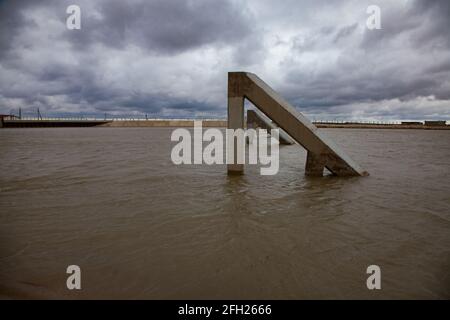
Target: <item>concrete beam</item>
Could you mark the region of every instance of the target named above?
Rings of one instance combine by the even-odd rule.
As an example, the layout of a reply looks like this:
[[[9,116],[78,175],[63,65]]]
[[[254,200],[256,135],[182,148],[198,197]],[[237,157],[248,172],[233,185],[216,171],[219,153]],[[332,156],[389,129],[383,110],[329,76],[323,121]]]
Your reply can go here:
[[[239,128],[243,128],[243,102],[245,97],[252,102],[261,111],[308,151],[307,168],[306,172],[310,175],[322,175],[324,166],[334,174],[340,176],[365,176],[369,174],[364,170],[322,133],[304,116],[294,108],[264,82],[254,74],[245,72],[230,72],[228,75],[228,127],[234,129]]]
[[[272,122],[264,117],[264,116],[255,110],[247,110],[247,128],[255,128],[253,129],[259,128],[266,129],[270,134],[270,130],[275,129],[279,129],[279,143],[285,145],[291,145],[296,143],[287,133]]]

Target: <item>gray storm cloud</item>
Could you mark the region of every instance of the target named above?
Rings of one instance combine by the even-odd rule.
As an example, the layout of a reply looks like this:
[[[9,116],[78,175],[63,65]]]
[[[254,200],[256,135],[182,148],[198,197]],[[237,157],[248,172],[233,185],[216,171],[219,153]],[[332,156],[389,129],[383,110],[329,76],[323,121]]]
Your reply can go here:
[[[0,113],[17,112],[18,108],[31,113],[38,107],[47,115],[83,114],[96,116],[105,113],[120,115],[143,114],[165,117],[220,117],[225,115],[227,71],[244,70],[257,73],[303,112],[318,119],[336,118],[355,119],[450,119],[450,1],[419,1],[278,1],[260,0],[246,1],[166,1],[160,0],[106,1],[29,1],[0,1]],[[81,7],[81,30],[67,30],[66,25],[66,7],[75,3]],[[373,3],[381,8],[382,30],[370,30],[366,27],[367,7]]]

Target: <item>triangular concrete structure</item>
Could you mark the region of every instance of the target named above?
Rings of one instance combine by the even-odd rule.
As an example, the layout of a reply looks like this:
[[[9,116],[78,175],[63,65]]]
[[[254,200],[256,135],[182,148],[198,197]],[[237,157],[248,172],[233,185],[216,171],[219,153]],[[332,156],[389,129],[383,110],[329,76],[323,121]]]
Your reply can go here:
[[[261,111],[308,151],[306,165],[306,175],[315,176],[322,176],[325,167],[336,176],[365,176],[369,174],[364,170],[324,135],[310,121],[287,102],[258,77],[254,74],[245,72],[230,72],[228,75],[228,129],[235,129],[244,128],[244,99],[248,99]],[[242,164],[228,164],[228,173],[242,173],[244,168]]]

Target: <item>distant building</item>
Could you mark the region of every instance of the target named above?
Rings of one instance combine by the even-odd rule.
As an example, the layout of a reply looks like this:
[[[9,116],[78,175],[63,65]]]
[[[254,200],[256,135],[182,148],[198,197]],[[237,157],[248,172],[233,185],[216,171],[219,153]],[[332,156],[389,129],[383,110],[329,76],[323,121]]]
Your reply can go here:
[[[14,115],[8,114],[0,114],[0,127],[1,129],[4,125],[4,120],[11,120],[18,119],[20,118]]]
[[[438,120],[440,121],[425,121],[425,126],[446,126],[446,121],[442,121]]]
[[[0,114],[0,120],[10,120],[19,119],[19,117],[14,115],[8,114]]]

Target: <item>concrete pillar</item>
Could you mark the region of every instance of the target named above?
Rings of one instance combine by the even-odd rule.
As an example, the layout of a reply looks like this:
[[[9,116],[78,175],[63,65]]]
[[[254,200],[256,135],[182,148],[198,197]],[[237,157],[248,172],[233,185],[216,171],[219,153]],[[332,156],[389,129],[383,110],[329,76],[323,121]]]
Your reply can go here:
[[[319,177],[323,176],[323,174],[325,167],[325,159],[319,155],[317,155],[310,151],[307,152],[307,157],[305,171],[305,175],[308,176],[314,176]]]
[[[228,100],[228,122],[227,129],[244,129],[244,96],[230,97],[229,95]],[[234,141],[233,145],[233,150],[234,160],[232,164],[227,165],[228,174],[242,174],[244,170],[244,164],[238,164],[237,161],[238,144],[237,141]],[[229,152],[230,144],[233,141],[227,141],[227,155]]]

